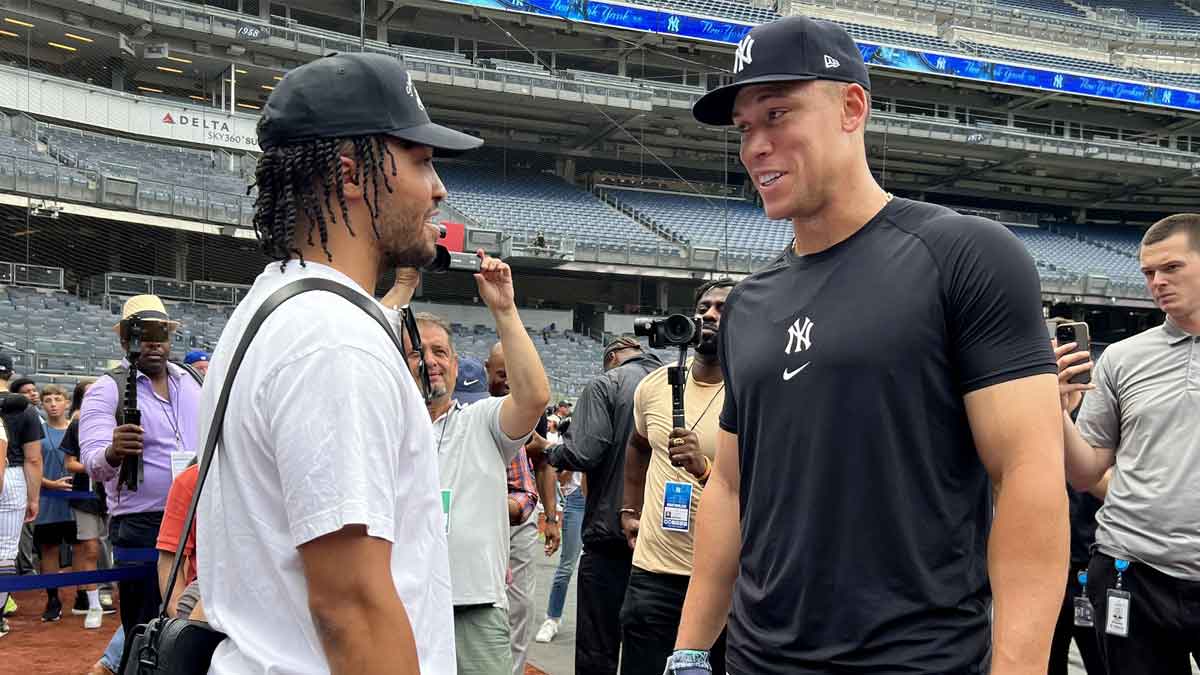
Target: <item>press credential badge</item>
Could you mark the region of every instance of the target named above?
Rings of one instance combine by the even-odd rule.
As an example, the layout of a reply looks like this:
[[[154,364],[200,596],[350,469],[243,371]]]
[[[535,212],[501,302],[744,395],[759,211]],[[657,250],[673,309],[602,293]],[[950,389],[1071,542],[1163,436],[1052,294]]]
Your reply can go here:
[[[690,483],[675,482],[667,481],[665,486],[661,525],[663,530],[683,532],[688,532],[690,528],[690,512],[693,487]]]

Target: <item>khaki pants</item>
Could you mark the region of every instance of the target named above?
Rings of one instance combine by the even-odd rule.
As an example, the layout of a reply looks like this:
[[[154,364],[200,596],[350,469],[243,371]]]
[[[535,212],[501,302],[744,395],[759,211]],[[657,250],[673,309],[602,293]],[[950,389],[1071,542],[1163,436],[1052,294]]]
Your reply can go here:
[[[457,669],[458,675],[511,675],[512,665],[509,620],[506,609],[486,605],[455,606],[454,617]]]

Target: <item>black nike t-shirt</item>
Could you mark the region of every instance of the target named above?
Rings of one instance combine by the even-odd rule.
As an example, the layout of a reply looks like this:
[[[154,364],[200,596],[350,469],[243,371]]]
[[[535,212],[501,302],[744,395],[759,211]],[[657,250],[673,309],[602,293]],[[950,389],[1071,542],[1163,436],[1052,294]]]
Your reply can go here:
[[[1057,372],[1041,314],[1039,281],[1033,261],[1015,236],[998,223],[918,202],[896,198],[852,237],[820,253],[787,258],[740,283],[729,296],[721,325],[721,358],[727,389],[720,425],[737,436],[740,455],[741,558],[728,628],[728,669],[731,675],[795,675],[813,673],[977,673],[989,650],[989,591],[985,548],[990,526],[990,482],[974,445],[962,397],[971,391],[1026,376]]]
[[[19,467],[23,465],[25,460],[24,447],[26,443],[43,439],[45,435],[40,417],[35,406],[30,405],[20,412],[8,413],[1,416],[6,427],[8,440],[7,461],[9,467]],[[1,393],[0,395],[13,395]]]

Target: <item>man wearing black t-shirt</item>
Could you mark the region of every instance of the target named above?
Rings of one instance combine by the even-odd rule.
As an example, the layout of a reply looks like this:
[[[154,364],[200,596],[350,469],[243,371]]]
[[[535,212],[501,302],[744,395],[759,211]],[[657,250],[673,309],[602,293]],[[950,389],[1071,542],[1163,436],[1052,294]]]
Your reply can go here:
[[[669,673],[706,673],[705,653],[728,619],[726,668],[731,675],[855,673],[987,673],[999,674],[1044,674],[1068,565],[1067,514],[1056,369],[1040,310],[1039,280],[1032,261],[1015,236],[994,222],[886,194],[876,183],[865,158],[864,131],[870,111],[869,75],[854,41],[834,24],[793,16],[754,28],[736,49],[733,84],[713,91],[696,103],[695,116],[704,125],[736,124],[742,134],[740,156],[761,195],[768,218],[793,220],[794,245],[778,263],[744,280],[729,296],[721,323],[720,358],[727,386],[715,467],[700,504],[693,576]],[[999,487],[993,523],[990,485]],[[994,625],[988,625],[994,590]]]
[[[40,418],[35,407],[24,402],[7,400],[0,402],[0,417],[6,428],[8,441],[5,466],[0,482],[0,576],[15,575],[18,550],[23,525],[34,520],[38,512],[42,473],[41,440],[44,434]],[[5,355],[0,355],[0,397],[12,398],[20,395],[8,392],[13,373],[13,361]],[[8,632],[7,622],[0,615],[0,638]],[[9,593],[0,591],[0,609],[7,603]]]

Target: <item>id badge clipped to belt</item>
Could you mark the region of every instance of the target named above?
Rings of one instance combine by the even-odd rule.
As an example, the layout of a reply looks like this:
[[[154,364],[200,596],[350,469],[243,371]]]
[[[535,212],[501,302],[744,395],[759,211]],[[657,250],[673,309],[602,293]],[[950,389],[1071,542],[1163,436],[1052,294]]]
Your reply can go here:
[[[1123,573],[1129,569],[1130,561],[1117,559],[1113,562],[1117,572],[1115,587],[1107,591],[1106,598],[1106,617],[1105,630],[1106,634],[1118,637],[1128,637],[1131,605],[1131,594],[1122,588],[1123,584]]]
[[[1086,593],[1086,588],[1088,576],[1086,571],[1081,571],[1077,574],[1077,578],[1082,588],[1080,594],[1074,598],[1074,626],[1079,627],[1094,627],[1093,609],[1090,601]]]

